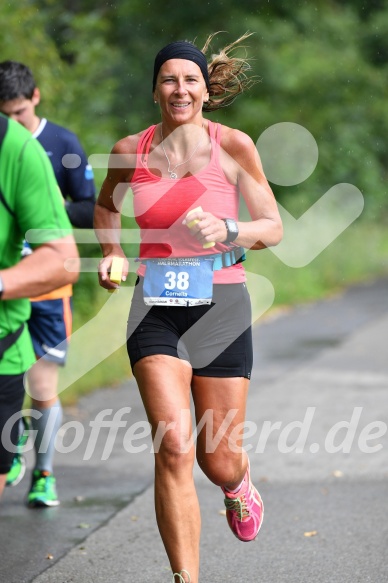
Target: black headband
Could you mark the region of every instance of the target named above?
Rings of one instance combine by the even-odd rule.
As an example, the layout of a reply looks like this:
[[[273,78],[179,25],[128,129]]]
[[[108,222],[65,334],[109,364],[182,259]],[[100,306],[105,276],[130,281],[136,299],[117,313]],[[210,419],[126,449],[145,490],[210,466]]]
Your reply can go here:
[[[204,54],[199,49],[189,42],[183,41],[178,41],[169,44],[162,48],[156,56],[154,65],[153,86],[153,92],[155,89],[157,76],[161,67],[167,60],[174,59],[182,59],[189,60],[197,64],[201,70],[203,76],[208,90],[210,89],[210,83],[208,73],[207,62]]]

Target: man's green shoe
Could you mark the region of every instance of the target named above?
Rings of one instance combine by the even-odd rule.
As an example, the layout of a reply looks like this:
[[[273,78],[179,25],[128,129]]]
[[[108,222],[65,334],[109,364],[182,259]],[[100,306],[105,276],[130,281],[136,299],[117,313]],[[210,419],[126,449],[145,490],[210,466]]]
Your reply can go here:
[[[15,486],[21,481],[25,474],[26,468],[26,464],[24,456],[20,453],[16,453],[13,459],[11,468],[7,475],[6,482],[6,486],[11,486],[9,487]]]
[[[25,474],[26,468],[26,464],[25,459],[22,453],[22,449],[26,444],[28,439],[29,431],[29,425],[27,419],[24,417],[22,417],[23,431],[18,439],[17,447],[17,451],[14,456],[11,468],[7,475],[6,482],[6,486],[15,486],[21,481]]]
[[[60,505],[56,490],[56,480],[53,474],[47,471],[34,470],[32,476],[32,481],[30,490],[27,496],[27,505],[30,507],[54,507]]]

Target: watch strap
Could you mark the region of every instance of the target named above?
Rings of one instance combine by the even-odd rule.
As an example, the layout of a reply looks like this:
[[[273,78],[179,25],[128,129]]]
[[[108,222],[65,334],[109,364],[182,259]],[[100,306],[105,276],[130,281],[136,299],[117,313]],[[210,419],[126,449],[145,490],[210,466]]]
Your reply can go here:
[[[227,238],[225,242],[228,243],[232,242],[238,237],[239,233],[237,223],[234,219],[226,218],[225,218],[221,220],[223,220],[225,224],[227,232]],[[229,225],[231,222],[235,224],[236,228],[236,230],[231,231]]]

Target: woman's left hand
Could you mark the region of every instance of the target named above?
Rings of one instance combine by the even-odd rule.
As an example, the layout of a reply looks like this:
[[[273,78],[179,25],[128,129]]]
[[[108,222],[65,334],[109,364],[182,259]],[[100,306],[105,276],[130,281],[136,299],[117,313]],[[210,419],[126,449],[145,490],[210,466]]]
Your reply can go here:
[[[224,242],[227,237],[227,230],[224,221],[214,216],[211,212],[199,211],[192,211],[187,215],[183,222],[190,230],[192,235],[195,236],[202,245],[212,242]]]

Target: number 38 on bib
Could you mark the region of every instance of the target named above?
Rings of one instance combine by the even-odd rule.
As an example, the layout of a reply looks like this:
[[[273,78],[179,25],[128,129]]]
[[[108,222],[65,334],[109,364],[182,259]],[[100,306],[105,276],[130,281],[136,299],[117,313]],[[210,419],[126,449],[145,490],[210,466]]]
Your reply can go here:
[[[191,306],[211,303],[213,288],[213,258],[198,257],[190,258],[172,258],[145,260],[146,269],[143,290],[145,305],[174,306]]]

